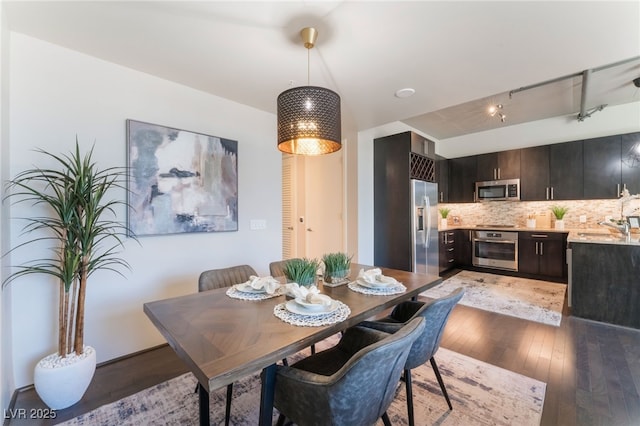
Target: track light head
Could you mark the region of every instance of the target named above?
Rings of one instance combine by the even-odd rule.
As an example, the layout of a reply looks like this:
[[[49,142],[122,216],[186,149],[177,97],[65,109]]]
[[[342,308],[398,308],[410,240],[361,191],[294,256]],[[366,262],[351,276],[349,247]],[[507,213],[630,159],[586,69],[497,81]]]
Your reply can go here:
[[[633,80],[632,81],[635,86],[639,88],[640,88],[640,77],[637,78]]]

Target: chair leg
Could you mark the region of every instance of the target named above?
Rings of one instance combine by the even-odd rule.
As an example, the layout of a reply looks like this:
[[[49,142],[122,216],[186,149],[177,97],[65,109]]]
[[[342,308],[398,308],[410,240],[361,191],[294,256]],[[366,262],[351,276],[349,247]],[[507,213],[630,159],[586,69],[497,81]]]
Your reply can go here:
[[[286,358],[283,358],[282,361],[283,366],[288,366],[288,362]]]
[[[277,421],[276,425],[279,426],[283,426],[285,422],[286,417],[282,414],[280,414]]]
[[[233,389],[233,383],[232,383],[227,386],[226,404],[225,419],[225,426],[229,426],[230,416],[231,404]]]
[[[387,413],[386,411],[382,416],[383,424],[386,426],[391,426],[391,423]]]
[[[311,353],[313,356],[316,352],[314,343],[312,346],[311,344]]]
[[[404,369],[404,377],[405,381],[407,406],[408,416],[408,422],[409,426],[414,426],[414,418],[413,399],[412,390],[411,371],[408,369]]]
[[[441,376],[437,365],[435,359],[431,356],[430,361],[431,365],[435,373],[437,379],[448,405],[450,410],[452,410],[452,405],[445,386]]]

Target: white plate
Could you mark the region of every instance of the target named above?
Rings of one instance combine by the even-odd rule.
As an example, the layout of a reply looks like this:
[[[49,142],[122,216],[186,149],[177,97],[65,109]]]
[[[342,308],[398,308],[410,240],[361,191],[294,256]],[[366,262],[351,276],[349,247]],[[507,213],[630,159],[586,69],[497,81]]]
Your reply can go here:
[[[264,288],[256,289],[254,288],[249,284],[246,283],[236,284],[236,290],[237,290],[244,293],[258,293],[256,294],[264,293],[266,292]]]
[[[319,294],[314,297],[322,299],[328,303],[311,303],[301,298],[296,298],[295,301],[297,304],[309,311],[326,311],[326,309],[330,307],[332,302],[333,302],[329,296]]]
[[[313,311],[306,309],[294,301],[296,300],[290,300],[285,304],[285,308],[289,311],[296,314],[307,316],[326,314],[330,313],[338,309],[339,305],[337,301],[333,300],[331,306],[330,306],[324,310],[320,311]]]
[[[361,286],[374,289],[378,289],[389,288],[394,287],[398,285],[398,281],[391,277],[383,277],[383,281],[372,283],[368,282],[361,278],[358,278],[356,281],[357,284]]]

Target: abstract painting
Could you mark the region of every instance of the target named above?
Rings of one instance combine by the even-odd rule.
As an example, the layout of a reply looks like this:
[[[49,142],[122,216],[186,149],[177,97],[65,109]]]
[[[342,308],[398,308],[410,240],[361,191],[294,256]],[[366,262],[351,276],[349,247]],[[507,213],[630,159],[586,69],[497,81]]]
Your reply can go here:
[[[237,141],[133,120],[127,120],[128,165],[129,169],[128,190],[128,225],[133,234],[137,236],[184,233],[238,231],[238,210]]]

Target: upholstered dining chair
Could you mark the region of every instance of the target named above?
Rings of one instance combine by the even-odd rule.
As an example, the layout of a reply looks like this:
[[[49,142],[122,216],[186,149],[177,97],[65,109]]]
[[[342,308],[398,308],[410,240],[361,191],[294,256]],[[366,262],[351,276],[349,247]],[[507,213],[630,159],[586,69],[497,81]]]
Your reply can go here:
[[[224,268],[208,270],[201,273],[198,280],[198,288],[199,292],[228,287],[248,281],[251,275],[257,276],[256,272],[250,265],[241,265]],[[225,426],[229,425],[230,418],[231,402],[233,390],[233,383],[227,385],[225,417]]]
[[[385,425],[390,425],[387,410],[393,400],[398,382],[413,342],[418,338],[425,326],[424,319],[418,318],[408,323],[394,334],[390,334],[369,328],[356,326],[347,330],[336,346],[308,357],[288,367],[277,366],[274,405],[281,414],[277,425],[283,425],[285,418],[300,426],[311,425],[374,425],[381,417]]]
[[[402,329],[404,325],[413,320],[420,317],[425,319],[425,327],[418,339],[414,342],[404,367],[404,377],[406,388],[406,395],[409,425],[414,426],[414,418],[411,377],[411,370],[423,364],[429,360],[450,410],[453,410],[452,405],[434,357],[438,349],[447,321],[454,307],[464,295],[464,290],[461,286],[448,295],[428,302],[414,301],[403,302],[395,307],[389,316],[375,321],[366,321],[357,325],[371,328],[389,333],[394,333]]]

